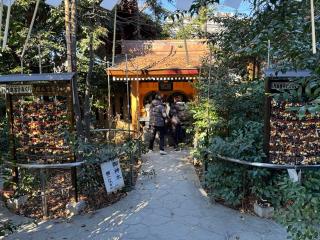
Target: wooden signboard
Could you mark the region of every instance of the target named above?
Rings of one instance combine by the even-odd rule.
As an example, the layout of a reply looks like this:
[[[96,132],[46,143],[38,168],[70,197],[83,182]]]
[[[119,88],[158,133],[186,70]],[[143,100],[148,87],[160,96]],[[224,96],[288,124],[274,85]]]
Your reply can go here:
[[[31,94],[39,96],[66,96],[71,92],[71,88],[70,84],[44,84],[20,85],[16,84],[18,85],[0,85],[0,94],[3,95],[7,94],[18,95],[31,95]]]
[[[163,82],[165,81],[160,81],[159,84],[159,91],[172,91],[173,89],[173,82],[171,81]]]
[[[320,163],[320,137],[319,133],[320,125],[320,114],[313,116],[307,113],[304,118],[299,119],[296,112],[289,110],[292,107],[302,107],[307,103],[292,103],[284,101],[278,101],[269,95],[266,98],[266,106],[267,110],[265,123],[266,145],[265,149],[270,162],[280,164],[307,164],[305,165]],[[293,81],[294,77],[287,78],[269,77],[266,81],[266,93],[278,93],[284,90],[290,90],[298,88],[298,84]]]

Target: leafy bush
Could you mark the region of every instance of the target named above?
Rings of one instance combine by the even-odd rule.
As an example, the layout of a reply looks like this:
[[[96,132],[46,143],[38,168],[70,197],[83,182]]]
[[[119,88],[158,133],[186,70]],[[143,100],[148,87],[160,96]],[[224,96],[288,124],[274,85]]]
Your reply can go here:
[[[207,184],[212,191],[212,195],[216,198],[223,199],[228,205],[237,206],[247,197],[253,193],[257,188],[260,189],[264,184],[264,178],[269,175],[269,172],[263,169],[249,169],[248,167],[226,162],[217,158],[218,154],[248,161],[256,162],[260,162],[264,160],[265,156],[262,150],[262,140],[261,135],[263,124],[256,122],[248,122],[243,129],[234,130],[230,137],[223,139],[220,137],[215,137],[210,140],[208,149],[210,158],[211,159],[207,175]]]
[[[0,237],[3,237],[7,235],[8,234],[13,233],[16,229],[17,227],[13,224],[11,220],[4,222],[0,222]]]
[[[319,213],[320,209],[320,172],[316,170],[305,170],[302,174],[302,178],[301,183],[292,182],[285,173],[274,174],[273,178],[269,181],[268,185],[263,189],[265,198],[276,208],[276,219],[286,227],[292,239],[299,240],[315,240],[319,239],[320,230],[319,225],[320,221],[320,217]]]
[[[209,165],[206,175],[206,183],[215,198],[222,199],[229,205],[238,206],[249,198],[267,200],[276,208],[277,218],[287,229],[291,238],[296,240],[319,239],[319,220],[320,202],[319,189],[320,177],[319,173],[304,170],[301,184],[293,183],[289,180],[285,171],[277,171],[243,166],[225,162],[217,158],[217,154],[253,162],[262,162],[265,158],[262,148],[264,110],[264,82],[260,77],[260,70],[267,54],[267,41],[271,40],[272,65],[279,70],[309,69],[316,74],[312,78],[299,80],[299,87],[294,90],[290,90],[278,95],[279,98],[296,102],[309,102],[290,110],[295,110],[301,119],[308,113],[314,115],[319,113],[320,95],[318,54],[309,55],[306,22],[303,16],[309,11],[310,5],[304,1],[297,1],[289,4],[285,1],[255,1],[257,12],[251,17],[236,16],[225,18],[211,16],[224,27],[222,31],[209,36],[209,41],[212,45],[212,51],[214,58],[214,65],[205,67],[203,73],[205,80],[198,82],[199,100],[196,104],[209,104],[209,113],[205,112],[208,108],[198,106],[194,108],[196,136],[203,136],[199,140],[193,155],[198,159]],[[214,79],[208,82],[209,68]],[[208,125],[207,116],[215,116]]]
[[[248,161],[255,162],[261,162],[265,159],[265,155],[262,149],[263,145],[263,138],[261,137],[263,132],[263,124],[257,122],[253,122],[249,121],[242,129],[234,130],[231,134],[231,136],[224,139],[220,137],[215,137],[210,140],[208,148],[210,154],[214,157],[218,154],[225,156],[241,159]]]
[[[141,157],[141,153],[145,151],[143,145],[140,140],[130,139],[121,145],[107,144],[102,144],[90,143],[78,142],[75,147],[76,150],[79,154],[81,159],[85,160],[85,164],[80,168],[79,173],[79,182],[78,180],[79,188],[83,193],[88,194],[95,192],[104,187],[104,183],[100,167],[101,163],[107,162],[119,158],[126,185],[130,182],[129,178],[130,174],[129,170],[131,161],[132,159],[135,163]]]

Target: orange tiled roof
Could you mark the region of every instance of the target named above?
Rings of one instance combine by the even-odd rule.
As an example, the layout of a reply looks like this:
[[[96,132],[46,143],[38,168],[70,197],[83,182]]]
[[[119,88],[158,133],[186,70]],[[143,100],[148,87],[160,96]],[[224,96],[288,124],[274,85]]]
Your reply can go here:
[[[141,46],[134,48],[131,46],[137,43],[133,41],[129,41],[129,47],[125,45],[122,56],[117,56],[116,61],[116,66],[111,68],[110,69],[111,75],[121,75],[121,72],[124,73],[126,69],[126,63],[125,59],[124,54],[128,53],[128,68],[129,72],[136,72],[158,70],[183,69],[198,69],[201,65],[204,58],[208,53],[207,48],[203,43],[199,41],[189,40],[187,44],[189,59],[189,65],[187,62],[187,58],[184,46],[182,41],[170,41],[167,40],[163,41],[153,41],[148,44],[152,44],[151,50],[144,51],[146,49],[140,50]]]
[[[199,54],[195,55],[194,53],[190,54],[189,52],[189,64],[187,64],[187,58],[185,54],[181,54],[159,55],[154,53],[150,53],[142,56],[128,57],[128,70],[138,70],[173,69],[182,69],[199,68],[202,62],[203,54]],[[126,62],[123,56],[120,61],[116,63],[116,67],[111,69],[117,69],[126,70]]]

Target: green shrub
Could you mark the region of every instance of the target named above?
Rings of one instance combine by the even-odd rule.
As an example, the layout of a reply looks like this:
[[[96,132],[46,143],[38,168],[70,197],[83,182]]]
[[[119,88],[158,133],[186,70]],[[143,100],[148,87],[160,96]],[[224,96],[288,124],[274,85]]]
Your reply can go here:
[[[276,174],[267,187],[262,189],[265,193],[266,198],[272,203],[276,210],[276,219],[287,228],[288,232],[292,239],[297,240],[315,240],[319,239],[320,229],[320,213],[319,215],[320,207],[320,172],[317,170],[303,170],[301,183],[292,182],[289,178],[287,174]]]

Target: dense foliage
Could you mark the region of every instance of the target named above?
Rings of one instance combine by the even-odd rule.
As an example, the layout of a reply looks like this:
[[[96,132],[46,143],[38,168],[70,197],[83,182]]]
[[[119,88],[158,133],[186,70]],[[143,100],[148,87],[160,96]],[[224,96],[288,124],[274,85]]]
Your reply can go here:
[[[104,183],[100,167],[101,164],[118,158],[120,162],[123,173],[126,186],[127,190],[131,188],[131,176],[130,167],[131,161],[135,166],[140,158],[143,151],[143,146],[141,140],[128,139],[124,143],[119,145],[105,143],[103,144],[77,142],[75,150],[79,152],[81,158],[86,160],[86,164],[80,169],[79,174],[79,179],[78,183],[80,191],[84,194],[88,196],[96,192],[100,189],[104,189]],[[138,173],[134,170],[133,174],[135,175]]]
[[[267,159],[263,149],[264,120],[264,80],[262,76],[262,69],[266,67],[268,48],[268,39],[271,43],[271,67],[280,71],[295,69],[310,69],[314,74],[311,78],[299,80],[297,89],[284,92],[274,97],[279,100],[289,100],[295,102],[305,102],[304,106],[288,109],[296,111],[301,119],[308,113],[319,114],[320,85],[319,66],[319,52],[313,55],[311,51],[310,6],[308,1],[253,1],[255,7],[251,16],[231,16],[227,18],[223,18],[212,15],[208,17],[222,25],[223,29],[220,33],[211,34],[209,38],[213,58],[212,63],[205,66],[203,72],[204,80],[198,84],[199,98],[193,109],[198,140],[194,155],[198,159],[202,160],[204,165],[209,165],[205,174],[205,184],[214,198],[234,207],[244,207],[255,201],[266,201],[272,204],[276,210],[276,219],[286,226],[291,239],[319,239],[319,222],[320,200],[319,189],[320,179],[317,171],[303,171],[301,183],[293,183],[288,177],[286,171],[276,171],[259,168],[248,167],[226,162],[217,157],[218,154],[247,161],[262,162]],[[196,1],[190,11],[197,12],[206,3],[216,1]],[[319,1],[315,1],[316,15],[319,18]],[[319,36],[320,29],[318,24],[315,31]],[[213,78],[208,80],[209,75]]]

